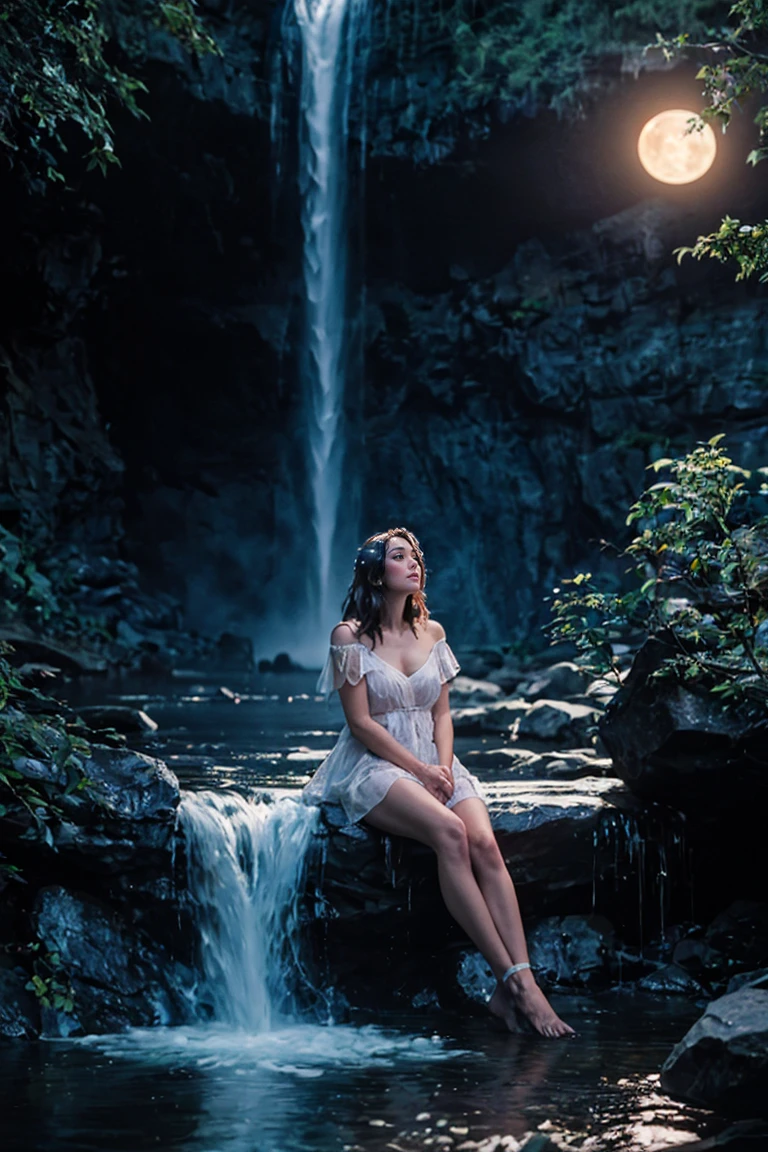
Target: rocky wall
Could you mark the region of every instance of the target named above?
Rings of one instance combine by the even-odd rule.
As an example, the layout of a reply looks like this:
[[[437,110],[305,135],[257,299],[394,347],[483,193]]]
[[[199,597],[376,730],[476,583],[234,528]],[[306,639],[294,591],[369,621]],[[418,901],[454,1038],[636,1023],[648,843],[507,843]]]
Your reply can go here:
[[[733,284],[732,271],[674,262],[672,249],[715,223],[721,210],[756,216],[767,201],[764,176],[742,169],[746,126],[733,126],[719,177],[690,193],[668,193],[637,173],[629,152],[639,115],[658,100],[696,98],[690,71],[636,77],[606,61],[605,92],[574,122],[535,107],[473,109],[430,120],[429,93],[445,71],[444,49],[413,53],[430,26],[421,6],[391,5],[377,12],[368,104],[353,107],[351,231],[355,282],[367,286],[351,303],[350,324],[362,322],[364,371],[350,382],[348,416],[354,466],[346,484],[361,491],[361,534],[391,523],[409,523],[426,545],[432,610],[466,642],[528,640],[546,616],[545,595],[577,565],[600,568],[602,539],[617,541],[650,459],[724,430],[740,464],[766,463],[764,288]],[[39,537],[105,549],[137,565],[148,587],[179,599],[188,625],[207,633],[244,629],[261,648],[305,597],[313,559],[306,487],[306,417],[296,370],[301,331],[300,251],[291,88],[283,90],[282,149],[274,152],[269,123],[276,39],[291,35],[276,5],[205,4],[224,55],[192,62],[160,34],[144,34],[142,72],[150,86],[148,124],[116,116],[122,170],[83,177],[73,152],[69,189],[41,200],[22,192],[15,173],[5,174],[4,240],[16,303],[0,320],[0,342],[6,367],[3,522],[32,524]],[[113,6],[122,43],[141,39],[128,8]],[[360,176],[359,130],[369,116],[367,170]]]

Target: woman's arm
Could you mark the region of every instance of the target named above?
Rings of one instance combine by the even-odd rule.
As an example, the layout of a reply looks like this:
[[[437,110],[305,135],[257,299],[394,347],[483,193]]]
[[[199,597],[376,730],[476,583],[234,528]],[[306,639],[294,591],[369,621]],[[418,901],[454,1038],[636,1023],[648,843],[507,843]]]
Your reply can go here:
[[[450,770],[453,762],[454,729],[449,704],[449,685],[445,683],[437,700],[432,709],[432,714],[434,722],[434,741],[437,748],[439,764],[447,766]]]
[[[432,708],[432,713],[434,724],[434,741],[437,748],[439,763],[451,770],[453,759],[454,732],[449,703],[449,688],[447,683],[442,686],[440,695]],[[446,638],[446,633],[441,624],[434,620],[429,620],[427,627],[434,644]]]
[[[395,764],[421,779],[421,771],[424,765],[417,757],[397,741],[393,735],[382,725],[372,718],[370,714],[365,677],[362,677],[356,686],[346,682],[338,689],[347,723],[352,734],[376,756]]]
[[[346,681],[339,689],[339,694],[350,731],[373,755],[404,769],[424,784],[429,792],[443,803],[451,797],[453,790],[452,773],[439,765],[430,765],[420,760],[406,748],[382,725],[373,719],[370,714],[365,676],[355,686]]]

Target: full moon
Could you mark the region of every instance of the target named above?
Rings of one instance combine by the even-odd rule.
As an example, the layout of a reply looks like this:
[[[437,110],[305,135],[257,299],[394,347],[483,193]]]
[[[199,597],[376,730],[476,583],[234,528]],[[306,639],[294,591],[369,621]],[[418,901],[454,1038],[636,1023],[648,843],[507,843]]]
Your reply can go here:
[[[683,184],[692,182],[703,176],[709,169],[714,161],[716,153],[716,140],[711,125],[705,124],[701,131],[688,131],[689,122],[697,113],[681,109],[671,109],[657,114],[645,124],[640,134],[637,147],[640,160],[647,172],[658,181],[670,184]]]

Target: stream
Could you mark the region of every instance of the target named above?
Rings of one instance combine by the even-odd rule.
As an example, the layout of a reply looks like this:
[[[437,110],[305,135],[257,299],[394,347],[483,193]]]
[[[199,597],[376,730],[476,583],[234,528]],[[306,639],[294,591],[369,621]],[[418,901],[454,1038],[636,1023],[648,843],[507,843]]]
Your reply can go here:
[[[576,1149],[665,1149],[716,1133],[727,1125],[723,1119],[670,1100],[659,1092],[657,1071],[673,1046],[700,1014],[700,1006],[680,997],[661,997],[622,988],[591,995],[555,995],[555,1006],[579,1031],[574,1041],[555,1043],[496,1032],[480,1009],[466,1013],[352,1013],[349,1024],[308,1023],[268,1011],[255,984],[246,1009],[233,1009],[226,968],[214,948],[205,973],[219,1005],[213,1023],[173,1028],[135,1029],[123,1034],[0,1046],[0,1072],[8,1101],[2,1123],[4,1152],[134,1152],[155,1147],[193,1152],[407,1152],[427,1148],[495,1147],[492,1136],[521,1138],[536,1130]],[[211,814],[221,821],[246,809],[241,798],[264,790],[289,798],[331,746],[343,720],[338,702],[327,704],[314,696],[314,672],[237,678],[180,678],[170,682],[94,681],[61,685],[58,693],[77,707],[92,703],[128,704],[144,709],[160,727],[154,736],[132,743],[172,764],[188,794],[181,817],[202,827]],[[235,925],[251,914],[236,910],[228,889],[220,900]],[[203,853],[197,863],[201,884],[210,884],[212,865]],[[267,961],[247,955],[239,963],[256,969]],[[281,883],[290,882],[290,860]]]

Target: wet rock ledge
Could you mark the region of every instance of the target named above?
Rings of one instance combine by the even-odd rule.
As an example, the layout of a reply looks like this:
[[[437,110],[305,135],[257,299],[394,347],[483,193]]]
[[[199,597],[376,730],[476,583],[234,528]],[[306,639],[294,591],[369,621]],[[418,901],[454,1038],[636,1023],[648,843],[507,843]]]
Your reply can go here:
[[[584,740],[581,717],[557,705],[576,704],[600,715],[599,694],[563,664],[516,681],[511,669],[495,665],[498,680],[507,676],[514,698],[491,678],[465,678],[456,685],[460,714],[479,710],[481,731],[507,739],[499,749],[474,751],[477,758],[497,756],[486,791],[496,835],[516,883],[529,936],[532,961],[542,982],[570,988],[601,989],[620,978],[651,991],[715,1001],[665,1065],[664,1085],[673,1094],[741,1115],[757,1109],[754,1086],[765,1074],[764,986],[768,960],[768,906],[745,899],[733,904],[706,927],[669,914],[669,889],[687,883],[688,856],[683,818],[606,773],[610,766]],[[176,777],[161,760],[131,750],[110,726],[117,723],[137,736],[147,729],[141,715],[93,709],[84,720],[33,690],[23,690],[3,709],[3,722],[36,737],[13,762],[17,779],[55,801],[42,824],[32,809],[0,814],[1,852],[23,870],[24,885],[5,878],[0,898],[0,1035],[8,1037],[62,1036],[189,1021],[195,986],[195,937],[185,885],[185,845],[176,823],[181,795]],[[433,854],[421,846],[346,824],[340,809],[326,805],[307,862],[301,929],[314,987],[333,991],[340,1015],[357,1007],[467,1007],[489,993],[489,972],[442,907]],[[575,724],[542,736],[521,738],[521,717],[545,714],[575,716]],[[563,772],[594,773],[568,780]]]
[[[3,869],[0,873],[0,1034],[11,1038],[116,1031],[130,1025],[172,1022],[183,1017],[183,989],[192,977],[181,961],[175,879],[176,815],[180,797],[177,779],[163,762],[120,745],[119,736],[112,732],[113,746],[87,741],[91,734],[69,710],[37,694],[28,695],[25,710],[17,701],[3,712],[3,723],[13,725],[24,741],[33,733],[38,753],[17,755],[13,761],[13,783],[26,804],[5,805],[0,820]],[[33,794],[40,798],[37,810],[28,801]]]

